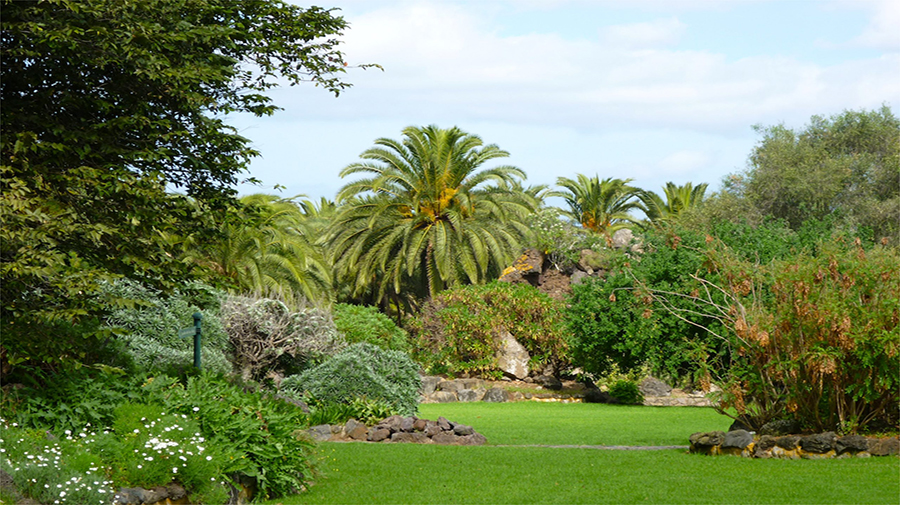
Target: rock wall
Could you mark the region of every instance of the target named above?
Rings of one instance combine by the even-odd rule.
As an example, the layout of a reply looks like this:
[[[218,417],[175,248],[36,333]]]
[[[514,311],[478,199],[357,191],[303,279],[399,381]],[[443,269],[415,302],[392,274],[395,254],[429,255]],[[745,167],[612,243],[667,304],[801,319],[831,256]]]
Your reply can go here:
[[[809,435],[785,435],[781,436],[765,435],[756,436],[745,430],[734,430],[727,433],[720,431],[694,433],[690,437],[690,452],[709,455],[735,455],[749,458],[818,459],[900,455],[900,438],[896,437],[884,438],[866,437],[858,435],[850,435],[839,437],[832,432]]]
[[[381,421],[371,428],[353,419],[348,420],[345,425],[321,425],[313,427],[308,430],[311,437],[318,441],[339,441],[348,442],[352,441],[380,443],[412,443],[450,445],[483,445],[488,441],[484,436],[478,433],[470,426],[452,422],[441,416],[436,421],[395,415]]]

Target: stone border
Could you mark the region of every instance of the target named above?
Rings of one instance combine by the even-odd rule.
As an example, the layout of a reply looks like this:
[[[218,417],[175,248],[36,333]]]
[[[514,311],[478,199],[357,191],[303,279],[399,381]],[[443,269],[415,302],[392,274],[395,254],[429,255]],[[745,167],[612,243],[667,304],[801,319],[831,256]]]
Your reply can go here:
[[[471,426],[452,422],[441,416],[437,421],[395,415],[387,418],[370,428],[354,419],[350,419],[343,425],[317,425],[307,431],[313,439],[317,441],[392,443],[411,443],[449,445],[483,445],[488,441],[484,436],[478,433]]]
[[[757,436],[745,430],[734,430],[727,433],[720,431],[694,433],[690,437],[690,452],[709,455],[734,455],[748,458],[807,459],[819,459],[900,455],[900,437],[879,438],[850,435],[839,437],[833,432],[808,435],[791,435],[777,436],[767,435]]]

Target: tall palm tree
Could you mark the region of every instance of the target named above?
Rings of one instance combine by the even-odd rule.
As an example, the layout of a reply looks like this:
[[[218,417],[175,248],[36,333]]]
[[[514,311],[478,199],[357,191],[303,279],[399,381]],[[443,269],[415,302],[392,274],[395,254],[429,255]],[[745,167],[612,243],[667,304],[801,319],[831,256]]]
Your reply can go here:
[[[667,182],[663,188],[665,199],[653,192],[641,190],[637,195],[642,204],[642,209],[652,224],[671,220],[678,216],[682,211],[693,208],[703,203],[708,184],[704,183],[700,184],[695,187],[689,182],[681,186],[677,186],[672,182]]]
[[[222,237],[214,243],[206,245],[189,253],[189,259],[211,268],[220,275],[230,280],[231,284],[238,290],[278,294],[288,301],[299,295],[313,301],[323,301],[331,298],[331,272],[322,247],[315,244],[319,236],[306,220],[303,211],[293,199],[283,199],[273,195],[257,194],[240,198],[242,208],[231,211],[222,226]]]
[[[416,295],[430,297],[446,287],[462,283],[478,283],[497,273],[514,258],[528,232],[524,217],[537,206],[537,199],[528,193],[515,190],[518,180],[527,177],[521,169],[507,165],[482,170],[482,165],[493,159],[507,157],[509,153],[492,144],[485,146],[478,136],[468,134],[457,128],[442,129],[433,126],[404,128],[402,141],[380,138],[375,141],[376,146],[359,155],[364,161],[351,164],[341,171],[341,177],[364,173],[367,177],[347,184],[339,191],[337,199],[341,206],[331,228],[329,245],[338,275],[351,284],[356,294],[372,290],[376,302],[381,302],[386,294],[394,299]]]
[[[619,229],[627,227],[637,221],[628,213],[634,209],[640,209],[640,203],[634,199],[640,190],[629,185],[632,179],[607,178],[600,181],[598,175],[590,178],[582,174],[577,174],[577,180],[561,177],[557,179],[557,184],[566,190],[557,194],[564,198],[569,207],[568,216],[581,223],[583,227],[605,236],[610,241],[612,234]]]

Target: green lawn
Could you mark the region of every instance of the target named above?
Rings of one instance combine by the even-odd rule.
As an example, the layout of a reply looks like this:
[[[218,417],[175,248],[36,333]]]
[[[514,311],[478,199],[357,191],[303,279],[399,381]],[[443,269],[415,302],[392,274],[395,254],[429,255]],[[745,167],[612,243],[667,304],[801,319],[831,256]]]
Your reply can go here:
[[[632,451],[564,448],[499,447],[495,444],[626,445],[686,445],[690,432],[727,428],[729,421],[709,409],[634,407],[520,402],[503,404],[454,404],[422,405],[419,416],[431,419],[442,415],[451,420],[470,424],[488,437],[490,445],[475,447],[388,444],[328,443],[320,445],[320,478],[308,493],[267,502],[272,504],[491,503],[900,503],[900,461],[897,457],[822,461],[754,460],[735,457],[711,457],[691,455],[682,450]]]

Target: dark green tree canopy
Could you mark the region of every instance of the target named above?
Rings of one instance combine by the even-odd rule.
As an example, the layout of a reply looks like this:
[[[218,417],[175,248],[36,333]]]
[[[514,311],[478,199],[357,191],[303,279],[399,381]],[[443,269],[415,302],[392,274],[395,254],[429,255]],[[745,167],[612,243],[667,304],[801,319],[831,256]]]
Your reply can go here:
[[[278,79],[294,84],[309,80],[336,94],[349,85],[338,79],[345,66],[336,38],[347,25],[330,11],[317,8],[304,9],[275,0],[147,0],[128,2],[113,0],[50,0],[26,2],[3,1],[0,23],[2,114],[0,125],[0,188],[3,336],[6,347],[10,360],[66,356],[73,348],[63,341],[55,351],[46,345],[55,324],[87,321],[103,311],[95,295],[100,280],[124,276],[163,287],[187,278],[189,267],[180,260],[181,242],[190,231],[195,238],[215,229],[205,209],[233,203],[233,185],[255,152],[247,140],[222,121],[225,114],[241,111],[263,116],[277,110],[265,93]],[[195,201],[167,193],[177,187]]]

